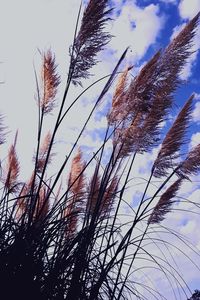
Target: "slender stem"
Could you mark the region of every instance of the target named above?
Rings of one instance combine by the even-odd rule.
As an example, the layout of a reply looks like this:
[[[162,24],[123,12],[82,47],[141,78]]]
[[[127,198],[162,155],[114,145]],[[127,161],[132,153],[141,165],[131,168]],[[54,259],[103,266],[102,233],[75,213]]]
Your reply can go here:
[[[176,173],[180,167],[180,165],[176,167],[173,171],[165,180],[157,190],[151,198],[151,199],[145,207],[141,213],[139,218],[139,220],[141,216],[143,216],[147,209],[153,201],[154,199],[163,188],[173,176],[175,173],[176,175]]]
[[[67,79],[67,81],[63,96],[59,111],[57,117],[56,121],[52,135],[50,143],[48,149],[45,161],[44,167],[42,171],[41,178],[37,191],[36,198],[38,197],[40,189],[42,184],[42,180],[43,180],[47,165],[50,155],[54,141],[56,133],[59,127],[60,120],[62,113],[63,109],[66,99],[70,86],[71,82],[73,76],[74,66],[72,66],[72,61],[74,50],[75,41],[77,33],[79,20],[80,19],[80,15],[82,4],[81,2],[79,9],[78,15],[77,17],[74,35],[71,58],[70,61],[69,71]]]

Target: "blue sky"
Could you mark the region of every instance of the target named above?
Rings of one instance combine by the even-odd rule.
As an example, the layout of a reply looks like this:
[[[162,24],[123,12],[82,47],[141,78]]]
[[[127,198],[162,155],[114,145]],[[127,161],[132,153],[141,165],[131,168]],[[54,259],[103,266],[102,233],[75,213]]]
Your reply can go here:
[[[68,50],[72,40],[74,26],[80,2],[79,0],[20,0],[16,1],[6,0],[0,0],[0,37],[1,41],[0,50],[0,81],[4,82],[0,87],[0,109],[5,117],[5,122],[9,129],[8,144],[12,141],[16,130],[19,128],[18,153],[22,161],[21,165],[22,173],[22,178],[27,178],[30,174],[32,163],[31,159],[34,148],[34,139],[36,138],[37,108],[34,97],[35,93],[35,86],[33,64],[39,72],[40,64],[40,57],[37,49],[45,50],[50,47],[55,53],[59,71],[64,82],[66,77],[67,67],[69,61]],[[111,3],[115,8],[112,15],[113,21],[108,25],[108,29],[115,36],[104,51],[99,56],[100,63],[92,69],[94,76],[83,83],[85,87],[95,80],[111,72],[115,64],[126,47],[130,48],[124,65],[129,64],[134,65],[133,75],[137,73],[143,64],[159,49],[165,47],[182,26],[200,10],[200,0],[112,0]],[[183,86],[179,88],[175,96],[176,107],[172,112],[171,118],[193,92],[195,94],[193,120],[188,138],[190,148],[200,142],[200,78],[199,74],[200,66],[200,29],[198,29],[193,48],[195,51],[180,77],[186,82]],[[58,154],[55,160],[55,164],[59,163],[69,150],[94,103],[95,97],[101,89],[102,84],[98,84],[87,93],[71,111],[56,140],[56,150]],[[110,105],[113,88],[109,92],[89,123],[85,134],[79,143],[88,155],[101,145],[102,136],[107,124],[105,115]],[[186,209],[193,212],[193,214],[184,214],[180,211],[171,214],[163,225],[170,225],[180,233],[191,239],[195,247],[200,251],[200,238],[199,233],[200,219],[195,208],[189,204],[179,204],[178,209]],[[172,254],[179,263],[181,271],[192,289],[200,288],[199,271],[176,251]],[[156,156],[158,149],[152,151],[137,159],[132,176],[137,177],[147,178],[151,162]],[[187,183],[182,187],[181,195],[195,201],[200,198],[200,175],[193,178],[196,183]],[[155,285],[166,292],[165,297],[169,299],[173,299],[168,282],[155,272],[150,270],[146,273],[154,280]],[[133,196],[133,186],[131,182],[126,194],[127,201],[134,206],[140,192],[141,182],[138,178],[138,184],[134,186],[135,200]],[[170,237],[177,247],[184,248],[191,259],[198,260],[198,256],[179,241],[175,241],[174,237]],[[53,122],[54,115],[47,117],[45,128],[47,131]],[[81,90],[71,90],[68,102],[69,104]],[[2,148],[2,156],[6,157],[7,145]],[[62,94],[65,85],[61,84],[58,99]],[[111,141],[108,141],[108,154],[111,147]],[[154,189],[148,192],[153,193]]]

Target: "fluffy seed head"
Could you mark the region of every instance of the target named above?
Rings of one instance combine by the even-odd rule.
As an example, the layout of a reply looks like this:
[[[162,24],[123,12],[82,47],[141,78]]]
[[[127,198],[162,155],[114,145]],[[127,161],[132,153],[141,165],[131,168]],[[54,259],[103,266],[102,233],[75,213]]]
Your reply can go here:
[[[57,73],[56,68],[57,70],[57,66],[55,62],[55,57],[49,49],[46,53],[44,53],[42,58],[43,62],[41,74],[42,80],[42,97],[40,103],[42,110],[45,114],[51,112],[55,105],[55,99],[57,92],[58,85],[60,84],[60,77]]]
[[[158,202],[154,208],[148,220],[148,224],[155,224],[159,223],[164,220],[166,214],[171,211],[173,202],[173,200],[172,200],[176,195],[180,187],[182,182],[182,178],[180,178],[172,184],[163,194],[160,198]]]
[[[36,168],[38,173],[41,173],[43,169],[45,164],[48,151],[51,142],[52,134],[49,132],[48,132],[45,137],[43,141],[39,150],[39,153],[38,158],[36,164]],[[52,154],[54,153],[50,154],[47,164],[51,163],[52,158],[54,154]],[[34,155],[33,160],[37,159],[36,158]]]
[[[71,66],[70,70],[73,84],[76,85],[78,84],[81,85],[81,80],[90,77],[89,69],[97,63],[96,56],[101,49],[107,44],[111,37],[109,33],[103,31],[106,23],[109,19],[107,16],[111,10],[107,9],[108,0],[90,0],[86,8],[82,19],[81,26],[75,41],[74,45],[70,48],[71,62]]]
[[[176,166],[176,162],[175,159],[179,157],[178,153],[180,149],[181,146],[186,142],[185,139],[186,130],[188,127],[189,122],[191,118],[192,108],[192,101],[194,97],[194,95],[192,95],[181,110],[172,126],[168,132],[164,140],[163,140],[161,148],[155,161],[154,164],[153,168],[154,172],[154,176],[158,177],[162,176],[166,176],[167,174],[168,169]]]
[[[8,158],[6,168],[5,183],[5,187],[11,191],[14,192],[17,190],[18,186],[18,179],[20,167],[18,158],[16,152],[15,148],[15,144],[13,145],[11,145],[11,146],[8,153]]]

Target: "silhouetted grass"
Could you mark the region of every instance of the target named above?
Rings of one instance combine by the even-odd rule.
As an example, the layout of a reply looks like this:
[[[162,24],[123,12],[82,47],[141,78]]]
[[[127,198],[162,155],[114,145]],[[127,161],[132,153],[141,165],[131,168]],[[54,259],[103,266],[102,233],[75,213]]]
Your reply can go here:
[[[82,95],[84,90],[65,111],[64,109],[69,90],[72,84],[79,88],[83,79],[88,78],[90,68],[96,64],[96,55],[106,45],[111,34],[104,32],[105,23],[110,20],[108,16],[111,10],[107,8],[107,0],[90,0],[85,10],[79,31],[75,30],[74,40],[70,50],[71,60],[64,94],[61,100],[56,121],[43,141],[42,134],[46,115],[53,111],[55,99],[60,82],[54,55],[50,50],[41,54],[42,63],[41,78],[36,76],[39,116],[38,135],[32,176],[28,182],[21,183],[19,179],[20,167],[16,151],[17,135],[8,152],[7,162],[2,167],[2,190],[0,208],[0,273],[1,295],[5,295],[3,299],[65,299],[69,300],[120,299],[165,299],[164,291],[160,291],[158,287],[154,287],[149,277],[146,283],[138,281],[138,274],[144,274],[148,267],[162,273],[174,292],[174,299],[178,297],[175,288],[180,288],[187,299],[186,284],[182,276],[166,256],[177,246],[164,237],[170,234],[186,245],[186,241],[180,235],[160,223],[173,208],[174,202],[179,200],[177,194],[183,181],[188,180],[190,175],[196,174],[200,168],[200,144],[191,150],[183,159],[179,152],[185,141],[186,132],[191,117],[193,96],[189,98],[163,140],[161,123],[167,119],[173,104],[173,95],[180,82],[179,75],[191,53],[190,49],[199,18],[199,14],[191,20],[167,48],[156,53],[134,78],[129,77],[132,67],[120,72],[119,68],[126,55],[127,50],[123,53],[112,74],[107,77],[107,81],[77,139],[69,154],[56,171],[56,175],[49,180],[47,167],[53,159],[55,137],[66,115],[70,113],[70,109]],[[111,109],[107,116],[108,126],[100,147],[88,162],[84,161],[81,148],[74,156],[74,151],[92,114],[118,75],[118,82],[113,97]],[[122,208],[126,202],[125,194],[136,158],[140,155],[150,151],[159,144],[160,149],[151,169],[143,194],[136,207],[132,208],[132,216],[125,221]],[[73,154],[71,168],[66,185],[61,183],[62,173]],[[107,142],[112,138],[112,150],[106,164],[103,164]],[[148,192],[154,177],[159,179],[157,187],[153,195],[149,197]],[[87,169],[91,163],[95,164],[92,176],[88,177]],[[0,144],[4,143],[3,125],[0,125]],[[152,243],[160,250],[159,255],[148,248]],[[133,264],[141,260],[141,266]],[[179,249],[181,255],[188,255]],[[192,251],[196,250],[188,244]]]

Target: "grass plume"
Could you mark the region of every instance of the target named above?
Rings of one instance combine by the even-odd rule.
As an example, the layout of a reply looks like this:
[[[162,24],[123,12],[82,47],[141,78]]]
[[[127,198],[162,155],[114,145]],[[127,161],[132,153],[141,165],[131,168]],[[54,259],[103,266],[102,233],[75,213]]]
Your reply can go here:
[[[81,80],[89,77],[90,75],[89,69],[97,63],[96,56],[101,49],[107,44],[111,37],[112,36],[104,31],[105,24],[109,19],[109,14],[112,10],[107,8],[108,4],[108,0],[90,0],[85,8],[79,32],[78,32],[73,45],[70,49],[70,53],[72,61],[71,65],[72,79],[74,85],[81,84]]]
[[[57,66],[55,62],[55,57],[50,49],[47,52],[41,53],[42,59],[42,63],[41,78],[42,82],[41,93],[40,105],[43,113],[45,114],[50,113],[53,109],[55,105],[55,99],[57,92],[58,87],[60,83],[60,77],[57,73]]]
[[[67,105],[67,100],[75,96],[68,93],[71,87],[79,89],[85,79],[89,78],[91,69],[97,62],[96,57],[112,37],[105,29],[110,14],[109,1],[103,0],[89,0],[80,22],[80,10],[70,53],[70,60],[65,89],[58,110],[55,122],[49,132],[45,133],[45,115],[53,112],[60,82],[54,55],[50,50],[42,54],[41,87],[36,77],[36,84],[39,107],[38,132],[33,170],[28,181],[20,182],[20,164],[16,151],[17,134],[14,142],[9,149],[7,160],[2,160],[3,172],[0,201],[0,271],[1,293],[6,295],[5,299],[76,300],[166,299],[164,294],[149,275],[148,270],[159,274],[171,290],[172,299],[186,299],[191,291],[182,274],[177,267],[173,255],[182,254],[193,266],[200,268],[182,249],[187,246],[191,252],[199,255],[194,247],[172,228],[165,226],[162,222],[168,218],[170,212],[175,210],[179,204],[189,203],[199,208],[197,203],[179,197],[182,183],[200,171],[200,144],[182,156],[179,150],[187,144],[186,133],[191,119],[193,96],[187,101],[163,139],[162,123],[169,118],[174,102],[174,93],[181,84],[180,74],[191,53],[191,47],[200,16],[195,16],[165,49],[157,51],[135,76],[131,76],[132,65],[121,72],[119,70],[127,54],[127,48],[119,60],[98,97],[77,138],[60,165],[54,162],[53,155],[57,133],[71,109],[90,87],[81,90],[80,94]],[[89,158],[79,144],[81,137],[88,132],[84,130],[95,110],[112,85],[119,72],[120,74],[112,99],[111,108],[107,115],[108,124],[100,146]],[[147,152],[150,158],[158,145],[160,149],[149,170],[148,178],[143,178],[142,194],[136,192],[137,178],[132,176],[138,162]],[[0,145],[5,141],[4,126],[0,117]],[[53,175],[49,166],[52,162]],[[187,212],[180,206],[183,214]],[[97,80],[91,87],[101,80]],[[178,203],[175,208],[174,202]]]

